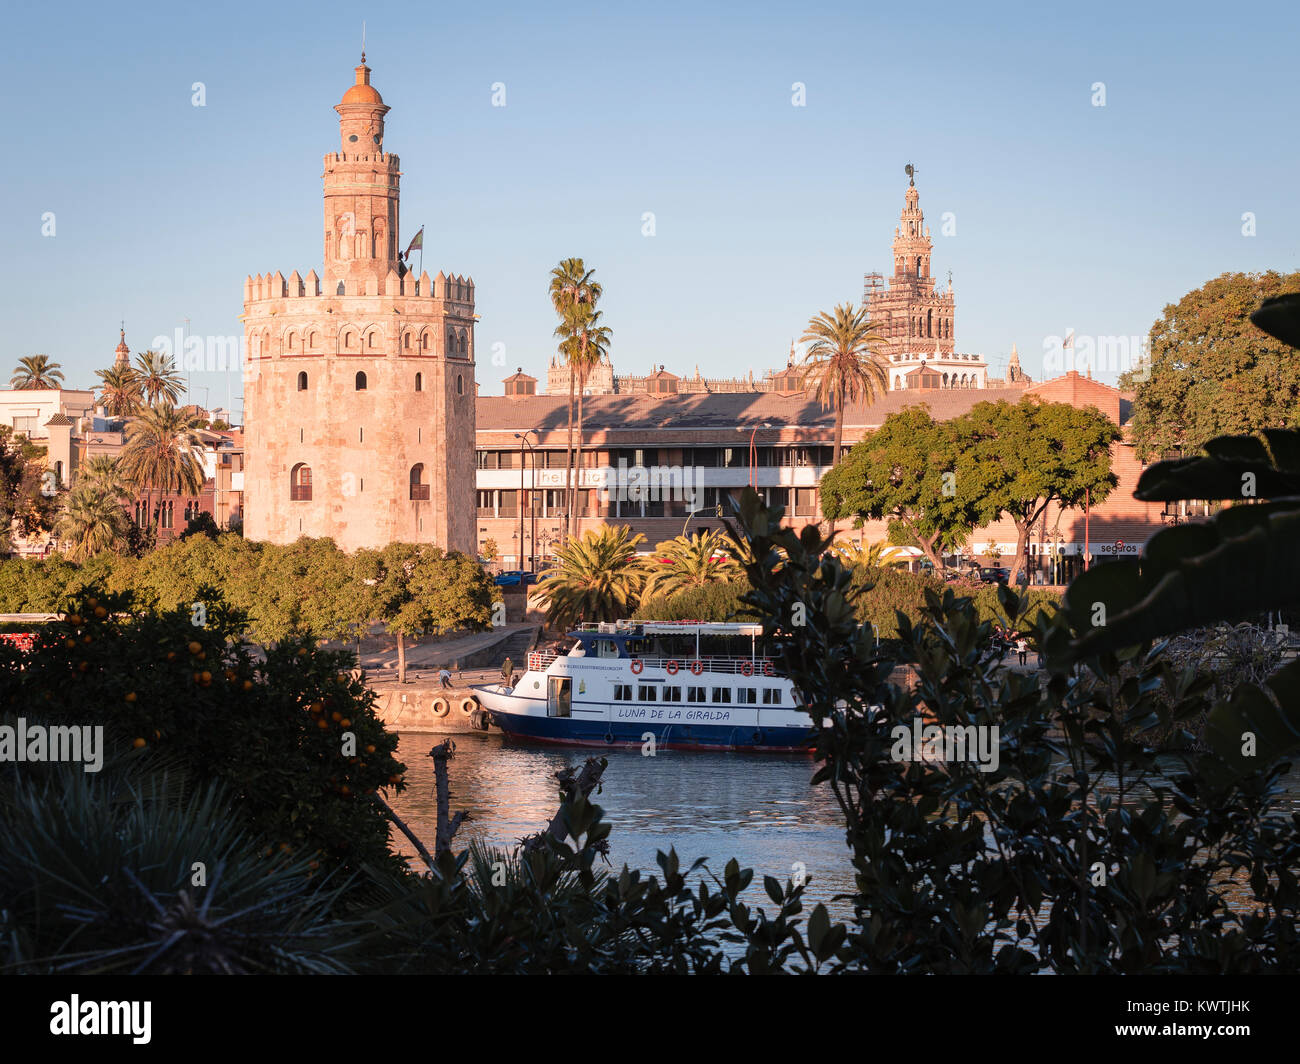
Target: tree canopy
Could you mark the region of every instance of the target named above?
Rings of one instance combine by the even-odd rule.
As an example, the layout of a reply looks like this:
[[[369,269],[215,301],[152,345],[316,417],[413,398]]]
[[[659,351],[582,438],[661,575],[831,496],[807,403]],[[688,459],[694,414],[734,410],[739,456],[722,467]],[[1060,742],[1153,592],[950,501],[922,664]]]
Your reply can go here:
[[[1144,461],[1172,450],[1195,451],[1217,435],[1250,434],[1265,428],[1300,427],[1300,363],[1289,346],[1258,328],[1248,317],[1264,299],[1300,290],[1300,271],[1284,275],[1271,270],[1261,274],[1225,273],[1183,296],[1177,303],[1168,305],[1151,328],[1149,362],[1121,378],[1120,386],[1136,390],[1131,429],[1137,453]]]
[[[991,524],[1006,515],[1017,528],[1017,547],[1011,575],[1014,581],[1024,562],[1030,529],[1053,501],[1065,509],[1101,503],[1119,482],[1111,470],[1110,446],[1123,437],[1117,425],[1094,407],[1077,408],[1067,403],[1046,403],[1027,398],[1014,405],[1006,401],[982,402],[949,424],[955,436],[956,454],[954,491],[973,509],[976,528]]]
[[[824,475],[821,482],[822,510],[829,520],[857,517],[859,527],[865,518],[898,522],[936,567],[941,567],[940,548],[957,546],[972,529],[978,512],[977,500],[969,493],[956,491],[957,442],[952,422],[935,422],[926,406],[911,406],[886,418],[880,428],[864,437],[838,464]]]

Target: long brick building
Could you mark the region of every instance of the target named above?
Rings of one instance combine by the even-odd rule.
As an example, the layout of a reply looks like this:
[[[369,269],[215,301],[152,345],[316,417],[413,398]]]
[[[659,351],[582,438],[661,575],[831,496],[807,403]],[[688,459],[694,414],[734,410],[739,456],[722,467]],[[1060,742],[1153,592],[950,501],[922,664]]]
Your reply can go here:
[[[590,396],[584,403],[584,462],[580,482],[580,531],[609,522],[625,523],[646,535],[649,546],[689,530],[721,526],[714,509],[752,482],[768,502],[785,505],[788,519],[797,527],[822,520],[817,484],[831,464],[834,415],[801,389],[792,373],[787,390],[745,394],[648,393]],[[506,567],[541,565],[559,543],[565,512],[567,396],[537,394],[528,386],[533,379],[520,373],[506,381],[510,395],[478,398],[477,439],[477,530],[480,549],[491,538]],[[1111,465],[1120,483],[1108,499],[1088,512],[1050,508],[1031,536],[1031,569],[1046,572],[1045,554],[1064,555],[1064,576],[1080,568],[1086,548],[1095,558],[1138,553],[1147,538],[1175,516],[1131,497],[1143,467],[1128,442],[1114,446]],[[845,443],[854,442],[905,406],[924,403],[937,420],[960,416],[980,401],[1018,401],[1023,397],[1095,407],[1122,428],[1128,423],[1130,400],[1115,388],[1074,372],[1023,388],[952,389],[919,381],[911,388],[888,392],[876,404],[849,406],[845,416]],[[967,557],[988,560],[993,543],[1004,558],[1015,554],[1017,533],[1009,520],[976,531]],[[849,534],[868,543],[887,536],[885,522],[870,522]],[[654,480],[656,466],[669,491],[630,479]]]

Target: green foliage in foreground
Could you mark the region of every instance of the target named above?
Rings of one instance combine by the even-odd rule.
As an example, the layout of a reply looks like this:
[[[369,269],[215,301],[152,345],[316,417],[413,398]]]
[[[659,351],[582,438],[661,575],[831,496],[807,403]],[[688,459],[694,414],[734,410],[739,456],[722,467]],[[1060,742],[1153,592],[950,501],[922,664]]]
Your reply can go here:
[[[796,536],[750,492],[742,502],[752,606],[760,611],[815,721],[816,784],[830,788],[841,808],[856,879],[850,920],[834,924],[823,906],[804,912],[805,885],[764,879],[769,908],[746,892],[754,875],[729,861],[719,874],[661,853],[657,875],[597,867],[611,830],[593,796],[563,802],[564,834],[578,841],[576,851],[551,839],[510,851],[442,853],[424,875],[407,872],[391,853],[377,807],[364,798],[391,764],[395,739],[367,714],[368,698],[336,670],[339,658],[291,643],[273,649],[264,664],[245,656],[223,615],[195,638],[186,613],[87,621],[88,600],[20,668],[12,654],[0,674],[0,696],[30,721],[102,719],[119,738],[110,771],[94,775],[8,764],[0,775],[0,827],[8,841],[0,861],[0,966],[12,970],[475,972],[1290,972],[1300,965],[1300,815],[1275,808],[1283,764],[1266,743],[1249,773],[1215,754],[1186,750],[1158,759],[1143,737],[1205,712],[1211,680],[1168,667],[1159,646],[1096,656],[1048,683],[998,668],[989,650],[990,627],[968,595],[928,588],[919,622],[898,618],[897,656],[880,656],[855,602],[873,590],[839,562],[813,527]],[[1000,729],[997,762],[900,760],[897,727],[910,731],[923,707],[934,725]],[[1026,601],[1004,587],[997,593],[1005,624],[1033,628],[1049,647],[1073,638],[1066,614],[1026,616]],[[344,705],[378,761],[342,758],[328,705]],[[192,884],[183,849],[159,835],[209,840],[209,893]],[[187,638],[231,671],[205,686]],[[899,660],[916,669],[914,688],[887,682]],[[63,848],[89,871],[70,876],[53,855]],[[258,901],[243,893],[260,867],[268,889]],[[128,754],[124,741],[153,726],[154,739]],[[92,875],[101,877],[100,898],[87,897]]]

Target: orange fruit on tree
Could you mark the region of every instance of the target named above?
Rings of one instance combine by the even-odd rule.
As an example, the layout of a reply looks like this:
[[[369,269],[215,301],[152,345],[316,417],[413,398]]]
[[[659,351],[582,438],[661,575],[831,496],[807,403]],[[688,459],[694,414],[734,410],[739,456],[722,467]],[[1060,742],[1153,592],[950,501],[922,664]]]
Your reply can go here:
[[[345,728],[351,726],[351,721],[347,718],[343,718],[340,722],[341,726]]]
[[[76,645],[76,641],[70,637],[65,640],[65,647],[68,649],[73,649]]]
[[[92,638],[89,634],[83,635],[83,641],[85,644],[89,644],[92,642]]]
[[[90,667],[90,663],[83,661],[78,664],[79,671],[84,672],[88,671]]]
[[[369,754],[374,754],[376,747],[372,744],[370,744],[365,747],[365,752]]]
[[[176,653],[173,651],[168,651],[166,658],[167,661],[174,661],[176,657]]]
[[[202,650],[202,645],[196,641],[191,641],[188,645],[189,652],[193,655],[198,655]]]
[[[323,709],[323,703],[318,700],[311,703],[308,708],[311,713],[320,713]]]
[[[308,650],[305,648],[300,648],[297,652],[297,656],[300,658],[308,656]]]
[[[100,606],[95,606],[95,613],[96,617],[102,619],[107,616],[107,611],[104,607]]]
[[[94,607],[98,606],[98,598],[91,597],[86,600],[87,605]]]
[[[126,702],[133,703],[137,701],[137,694],[133,691],[127,693],[124,697]]]
[[[147,746],[146,740],[142,737],[138,737],[133,740],[133,747],[138,749]]]
[[[323,729],[328,729],[329,725],[328,721],[322,718],[323,719],[318,719],[317,724],[319,728]]]
[[[331,719],[337,722],[341,721],[343,718],[341,712],[335,711],[331,713]]]
[[[68,615],[67,621],[74,625],[79,625],[82,623],[82,619],[80,615],[76,613]]]
[[[200,682],[206,684],[211,682],[212,676],[210,671],[205,670],[200,673]]]

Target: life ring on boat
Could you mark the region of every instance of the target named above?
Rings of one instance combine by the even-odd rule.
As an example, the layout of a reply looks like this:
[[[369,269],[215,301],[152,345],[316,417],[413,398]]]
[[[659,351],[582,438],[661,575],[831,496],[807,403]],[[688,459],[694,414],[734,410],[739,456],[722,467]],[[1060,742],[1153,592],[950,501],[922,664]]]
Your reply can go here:
[[[763,738],[763,733],[761,729],[755,730],[752,736],[752,740],[755,745],[761,745]]]
[[[754,672],[754,667],[753,663],[749,661],[746,661],[741,664],[740,670],[743,675],[748,676],[752,676]]]
[[[764,675],[769,677],[774,675],[774,668],[772,663],[770,660],[764,662],[763,673]]]
[[[644,663],[641,659],[633,659],[631,666],[631,671],[635,674],[639,674],[643,671]]]
[[[450,704],[446,698],[439,696],[432,701],[430,709],[436,717],[445,717],[450,710]]]
[[[675,675],[679,670],[679,663],[675,660],[669,660],[665,666],[666,672],[670,675]]]
[[[467,696],[461,699],[459,703],[459,707],[464,714],[469,715],[473,713],[478,707],[476,700],[472,697]]]
[[[703,672],[704,666],[701,660],[696,659],[691,663],[690,668],[691,673],[698,676]]]
[[[616,741],[612,733],[613,732],[607,732],[604,737],[605,743],[611,745]]]

